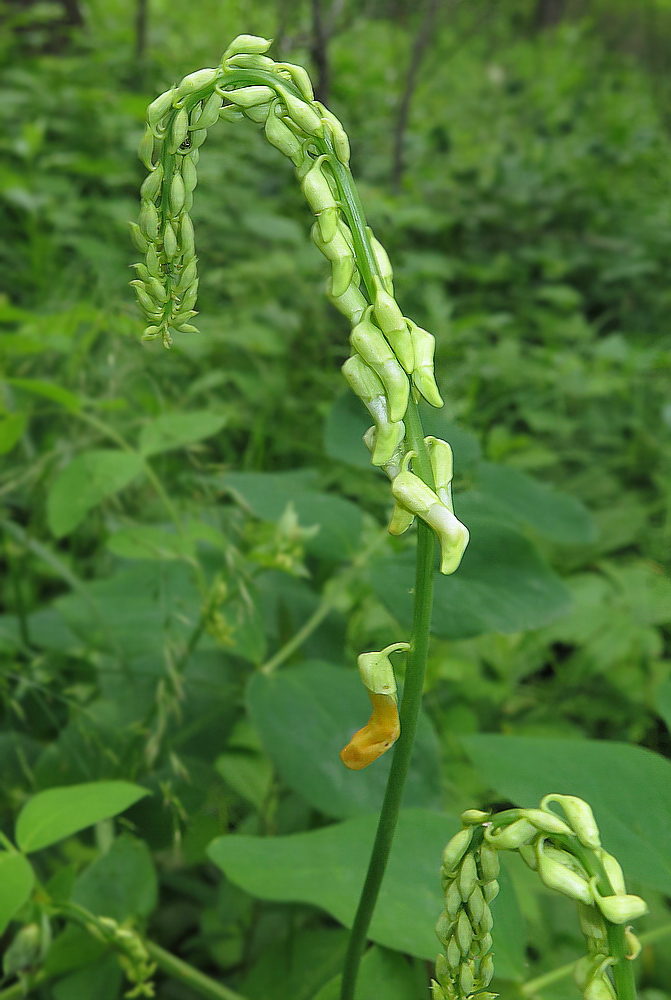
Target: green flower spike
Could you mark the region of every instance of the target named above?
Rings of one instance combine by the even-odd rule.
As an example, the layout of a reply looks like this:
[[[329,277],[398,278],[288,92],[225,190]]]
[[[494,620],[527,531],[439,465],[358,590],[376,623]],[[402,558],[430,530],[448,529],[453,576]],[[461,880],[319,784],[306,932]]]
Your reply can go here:
[[[401,472],[392,482],[391,487],[394,498],[412,513],[422,518],[437,534],[441,548],[441,560],[440,571],[448,576],[458,568],[469,539],[468,530],[456,517],[447,505],[443,503],[435,492],[418,477],[408,470],[408,465],[415,453],[409,451],[404,458]]]

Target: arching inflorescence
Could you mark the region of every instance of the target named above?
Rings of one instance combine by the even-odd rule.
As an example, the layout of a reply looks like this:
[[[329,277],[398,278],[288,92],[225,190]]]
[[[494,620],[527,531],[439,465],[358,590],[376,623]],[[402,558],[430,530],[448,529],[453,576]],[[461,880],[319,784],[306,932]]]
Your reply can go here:
[[[450,574],[457,568],[468,541],[468,531],[453,513],[450,490],[452,464],[449,444],[427,437],[436,489],[410,471],[414,453],[406,443],[405,418],[410,399],[422,397],[435,408],[443,405],[434,375],[434,337],[403,315],[394,297],[392,269],[386,252],[367,226],[349,168],[349,142],[340,121],[314,97],[308,74],[302,67],[274,61],[265,54],[272,42],[255,36],[241,35],[226,49],[220,66],[194,72],[149,105],[146,130],[138,151],[149,172],[142,186],[139,224],[132,224],[133,238],[145,261],[136,265],[135,292],[148,324],[143,339],[159,339],[169,348],[173,332],[192,333],[198,285],[194,232],[189,214],[196,184],[199,150],[210,127],[220,119],[231,121],[247,118],[261,125],[269,142],[292,160],[298,181],[316,219],[310,235],[331,265],[328,298],[351,321],[351,356],[343,366],[343,374],[372,416],[373,425],[365,437],[373,465],[383,468],[391,480],[396,504],[389,531],[400,535],[418,515],[437,533],[441,546],[441,572]]]

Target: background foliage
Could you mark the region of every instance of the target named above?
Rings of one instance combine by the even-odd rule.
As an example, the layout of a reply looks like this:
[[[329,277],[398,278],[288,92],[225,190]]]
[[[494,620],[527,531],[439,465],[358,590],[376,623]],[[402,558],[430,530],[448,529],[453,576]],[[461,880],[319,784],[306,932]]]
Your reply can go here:
[[[341,769],[336,753],[366,717],[366,697],[352,669],[358,652],[403,639],[409,618],[413,539],[384,535],[390,495],[359,440],[367,417],[344,391],[338,367],[347,355],[345,324],[323,297],[324,265],[308,238],[308,215],[289,166],[249,123],[220,125],[203,151],[194,213],[202,272],[198,336],[180,336],[171,352],[138,342],[140,327],[127,286],[133,254],[126,234],[143,174],[135,153],[147,102],[187,72],[214,62],[239,30],[274,36],[283,57],[310,64],[353,140],[353,168],[371,224],[390,253],[403,309],[436,335],[445,413],[427,416],[427,430],[454,442],[458,512],[473,538],[459,574],[439,580],[425,709],[399,836],[364,966],[361,995],[403,1000],[424,995],[439,899],[437,860],[462,808],[511,802],[533,806],[544,791],[573,792],[592,800],[605,840],[651,905],[650,928],[668,920],[670,832],[671,412],[669,121],[666,69],[671,12],[668,4],[578,3],[342,4],[322,10],[329,36],[321,48],[308,7],[268,2],[149,4],[145,37],[130,2],[92,2],[81,8],[82,27],[53,27],[61,6],[4,4],[0,158],[1,280],[0,492],[2,499],[0,810],[3,831],[37,791],[101,780],[136,783],[151,792],[114,821],[123,801],[91,813],[92,833],[66,827],[33,850],[38,878],[50,893],[148,929],[149,936],[250,999],[332,997],[388,763],[354,774]],[[497,987],[511,1000],[524,980],[579,957],[581,945],[571,908],[510,865],[498,904]],[[56,921],[42,998],[120,997],[121,972],[101,945]],[[668,999],[669,953],[645,948],[640,976],[647,1000]],[[577,997],[565,979],[537,994],[547,1000]],[[24,896],[31,890],[24,868],[0,854]],[[189,1000],[191,989],[166,978],[159,996]],[[402,94],[410,95],[407,129],[399,135]],[[280,653],[307,622],[306,642]],[[14,919],[36,918],[29,902]]]

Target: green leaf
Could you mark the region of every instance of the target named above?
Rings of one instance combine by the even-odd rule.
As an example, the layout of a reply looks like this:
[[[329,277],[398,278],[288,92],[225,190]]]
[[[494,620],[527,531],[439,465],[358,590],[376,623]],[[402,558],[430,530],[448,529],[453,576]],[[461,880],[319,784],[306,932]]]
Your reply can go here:
[[[98,857],[76,880],[72,894],[72,901],[99,915],[110,917],[121,922],[132,917],[148,917],[156,907],[158,887],[157,878],[150,852],[145,842],[124,833],[115,839],[107,852]]]
[[[82,521],[90,509],[122,489],[141,473],[143,466],[142,458],[138,453],[113,450],[91,450],[78,456],[58,474],[49,491],[47,499],[47,517],[50,529],[58,539],[72,532]]]
[[[664,722],[670,734],[671,732],[671,678],[667,678],[659,687],[655,696],[655,707],[658,714]]]
[[[209,856],[225,873],[230,880],[251,894],[263,899],[286,902],[302,902],[321,907],[347,927],[351,927],[377,826],[377,816],[371,815],[354,818],[319,830],[272,838],[231,835],[216,838],[208,849]],[[460,826],[457,820],[438,813],[420,809],[406,809],[401,811],[390,859],[369,933],[371,940],[386,947],[433,961],[438,949],[434,927],[443,906],[439,875],[440,858],[445,845]],[[515,968],[518,954],[508,955],[506,934],[500,941],[494,926],[496,959],[508,962],[507,969]],[[516,976],[523,975],[524,967],[516,970]],[[508,886],[502,885],[502,896],[508,891]]]
[[[244,751],[240,752],[228,752],[220,755],[215,762],[215,768],[233,790],[260,811],[265,803],[272,784],[273,772],[272,765],[264,755]]]
[[[78,412],[81,408],[81,402],[75,394],[56,383],[44,380],[24,378],[7,378],[7,383],[28,392],[51,400],[62,406],[70,412]]]
[[[355,1000],[415,1000],[417,996],[417,985],[410,965],[404,957],[396,952],[373,945],[364,955],[361,962],[354,996]],[[313,1000],[339,1000],[342,975],[337,975],[316,994]]]
[[[381,807],[392,758],[392,750],[362,771],[350,771],[339,760],[339,752],[348,742],[354,732],[365,724],[371,712],[371,704],[357,672],[314,661],[276,671],[270,675],[258,673],[251,676],[247,690],[248,710],[266,750],[286,783],[326,815],[341,818],[369,813]],[[406,806],[440,807],[440,752],[438,742],[428,718],[422,713],[404,797]]]
[[[194,547],[190,540],[162,528],[145,525],[138,525],[117,531],[107,539],[106,546],[113,554],[131,560],[157,560],[194,559]]]
[[[671,762],[648,750],[635,746],[607,741],[546,739],[483,734],[463,738],[464,746],[484,781],[499,795],[521,806],[537,806],[543,795],[552,792],[576,795],[586,800],[593,808],[606,850],[615,855],[622,865],[626,875],[667,894],[671,892]]]
[[[21,438],[25,430],[27,422],[27,414],[19,412],[14,412],[0,418],[0,454],[5,454],[12,450]]]
[[[29,897],[34,883],[34,874],[31,864],[22,854],[2,851],[0,855],[0,884],[2,888],[0,895],[0,935],[4,932],[11,919]]]
[[[468,638],[489,632],[511,633],[539,627],[569,611],[571,606],[570,592],[543,560],[531,542],[518,532],[485,518],[463,515],[457,504],[457,512],[472,533],[460,568],[451,576],[436,575],[432,631],[442,637],[452,639]],[[375,593],[404,628],[410,629],[412,622],[412,592],[414,585],[414,551],[407,551],[401,555],[381,558],[373,563],[371,577]]]
[[[480,462],[476,474],[479,487],[494,513],[498,510],[514,523],[528,525],[546,537],[563,544],[588,544],[596,539],[596,526],[589,512],[580,501],[532,478],[524,473],[512,467],[488,462]]]
[[[348,934],[343,928],[291,929],[288,936],[268,942],[249,972],[239,984],[237,988],[242,995],[257,1000],[313,1000],[318,989],[334,977],[342,967],[347,945]]]
[[[362,516],[359,508],[349,501],[337,496],[308,489],[301,485],[305,481],[299,471],[299,476],[289,473],[227,473],[223,480],[223,485],[235,493],[254,514],[261,519],[274,522],[279,520],[289,504],[293,504],[300,527],[306,528],[317,524],[320,530],[305,542],[306,549],[321,558],[345,560],[357,550],[362,528]]]
[[[117,815],[142,798],[150,794],[147,789],[124,781],[102,781],[49,789],[38,793],[28,801],[19,814],[16,824],[16,842],[22,851],[30,853],[46,847],[104,819]]]
[[[219,431],[227,421],[227,417],[207,410],[178,413],[167,413],[155,418],[143,426],[140,434],[139,449],[142,455],[146,456],[183,447],[211,436]]]
[[[63,978],[52,987],[55,1000],[83,1000],[83,998],[95,998],[95,1000],[117,1000],[120,994],[122,983],[123,973],[116,955],[108,953],[92,964],[76,970]]]

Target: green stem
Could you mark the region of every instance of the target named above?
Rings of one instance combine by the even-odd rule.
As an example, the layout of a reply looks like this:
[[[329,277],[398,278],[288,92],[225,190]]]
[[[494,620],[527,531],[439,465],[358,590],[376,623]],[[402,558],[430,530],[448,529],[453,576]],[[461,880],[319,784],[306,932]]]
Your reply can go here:
[[[190,987],[202,996],[216,1000],[245,1000],[241,995],[216,981],[182,960],[176,957],[153,942],[145,941],[145,946],[149,955],[159,968],[173,978],[178,980]]]
[[[353,1000],[358,970],[369,928],[390,853],[413,749],[421,702],[428,651],[433,599],[435,534],[423,521],[418,526],[417,555],[411,647],[408,654],[402,703],[400,712],[401,734],[395,746],[393,758],[368,869],[351,933],[343,971],[340,1000]],[[415,404],[412,400],[408,412],[408,429],[411,446],[418,451],[418,467],[421,473],[421,455],[429,463],[423,443],[421,423]]]

